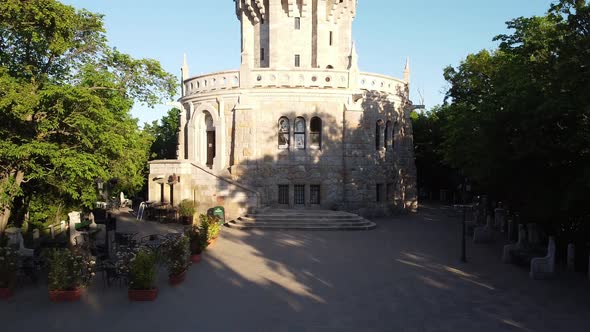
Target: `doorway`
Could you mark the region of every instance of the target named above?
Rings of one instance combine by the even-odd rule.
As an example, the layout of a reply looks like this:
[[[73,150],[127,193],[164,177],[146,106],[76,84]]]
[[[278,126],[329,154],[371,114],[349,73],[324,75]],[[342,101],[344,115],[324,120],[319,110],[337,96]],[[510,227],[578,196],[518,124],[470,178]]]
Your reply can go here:
[[[211,169],[212,169],[213,163],[215,156],[216,149],[215,144],[215,131],[207,131],[207,156],[206,165]]]

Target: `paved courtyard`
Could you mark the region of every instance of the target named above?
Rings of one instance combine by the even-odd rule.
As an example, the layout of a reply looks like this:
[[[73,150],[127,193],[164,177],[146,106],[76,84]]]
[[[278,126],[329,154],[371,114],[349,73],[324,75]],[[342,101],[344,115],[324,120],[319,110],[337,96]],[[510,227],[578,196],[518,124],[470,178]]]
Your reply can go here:
[[[499,245],[468,245],[469,264],[459,264],[460,224],[433,206],[422,208],[420,214],[375,220],[379,228],[366,232],[246,232],[225,228],[215,247],[206,252],[203,262],[191,268],[186,282],[176,287],[169,286],[163,270],[159,281],[160,293],[155,303],[132,303],[127,300],[125,287],[104,288],[100,279],[86,291],[81,302],[68,304],[49,304],[45,283],[20,288],[11,301],[0,301],[0,323],[4,331],[371,331],[590,331],[590,281],[580,274],[561,273],[556,281],[530,281],[526,269],[501,263]]]

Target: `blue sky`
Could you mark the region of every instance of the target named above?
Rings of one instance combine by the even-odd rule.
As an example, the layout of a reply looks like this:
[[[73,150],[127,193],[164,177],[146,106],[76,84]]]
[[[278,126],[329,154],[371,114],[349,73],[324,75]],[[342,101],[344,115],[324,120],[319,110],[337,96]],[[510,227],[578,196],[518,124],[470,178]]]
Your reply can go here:
[[[360,70],[401,77],[406,57],[410,57],[412,72],[411,92],[414,103],[421,103],[421,94],[428,109],[442,102],[446,85],[442,75],[443,68],[449,65],[457,65],[468,54],[487,48],[494,48],[496,44],[491,40],[495,35],[507,32],[505,21],[521,16],[543,15],[553,0],[496,0],[490,1],[476,0],[359,0],[352,36],[356,40]],[[233,0],[61,0],[67,4],[104,14],[107,33],[111,45],[135,57],[146,57],[158,59],[166,70],[179,76],[183,53],[187,53],[191,76],[212,72],[239,68],[240,54],[240,31]],[[132,113],[143,122],[149,122],[161,118],[169,108],[162,106],[151,109],[137,104]]]

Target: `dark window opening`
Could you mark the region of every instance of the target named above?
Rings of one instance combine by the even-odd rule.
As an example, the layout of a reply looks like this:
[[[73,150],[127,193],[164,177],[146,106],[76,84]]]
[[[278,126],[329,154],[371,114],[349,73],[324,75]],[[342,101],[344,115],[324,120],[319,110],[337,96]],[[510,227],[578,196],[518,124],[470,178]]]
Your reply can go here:
[[[278,204],[289,204],[289,185],[279,185],[278,187],[279,191]]]
[[[310,126],[310,146],[312,147],[321,149],[321,144],[322,144],[321,140],[322,124],[321,118],[315,117],[311,119]]]
[[[383,147],[383,137],[384,125],[383,120],[378,120],[376,124],[375,141],[376,150],[378,150]]]
[[[319,205],[320,203],[320,194],[321,186],[319,185],[310,185],[310,204],[314,204]]]
[[[301,22],[300,17],[295,17],[294,20],[294,26],[295,30],[300,30],[301,28]]]
[[[265,50],[266,49],[262,48],[260,50],[260,57],[261,61],[264,61],[265,59]]]
[[[300,67],[300,56],[301,55],[297,54],[295,56],[295,67]]]
[[[295,185],[294,188],[295,204],[298,205],[304,205],[305,203],[305,185]]]
[[[382,184],[376,184],[376,202],[381,202],[382,198],[381,196]]]
[[[295,149],[305,149],[306,147],[305,137],[306,127],[305,119],[301,117],[297,117],[295,121],[294,136]]]
[[[290,138],[290,125],[289,120],[285,117],[283,117],[279,119],[278,137],[278,145],[279,149],[289,149],[290,141],[289,136]]]
[[[332,46],[333,44],[333,33],[331,30],[329,33],[329,45]]]

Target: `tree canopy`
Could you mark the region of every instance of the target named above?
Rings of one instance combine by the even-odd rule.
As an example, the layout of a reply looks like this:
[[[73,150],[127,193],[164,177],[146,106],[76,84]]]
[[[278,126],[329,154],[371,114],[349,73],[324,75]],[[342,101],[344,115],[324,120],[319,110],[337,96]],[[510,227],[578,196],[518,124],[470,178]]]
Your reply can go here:
[[[101,15],[73,8],[54,0],[5,0],[0,3],[0,227],[1,232],[8,222],[12,210],[24,208],[41,193],[70,206],[90,206],[96,199],[94,180],[99,177],[105,179],[117,177],[125,189],[132,191],[141,187],[152,138],[138,129],[137,121],[131,117],[130,110],[136,100],[151,107],[163,98],[170,99],[176,92],[176,79],[164,71],[157,61],[149,59],[135,59],[108,46]]]
[[[546,16],[515,19],[507,23],[512,32],[496,37],[500,47],[492,51],[485,50],[468,56],[459,66],[445,68],[444,75],[450,86],[446,95],[447,104],[432,114],[444,120],[438,122],[444,134],[440,146],[445,163],[468,177],[485,191],[500,199],[509,201],[526,219],[547,224],[558,224],[566,219],[588,219],[590,213],[590,133],[590,6],[586,1],[574,0],[562,0],[551,6]]]

